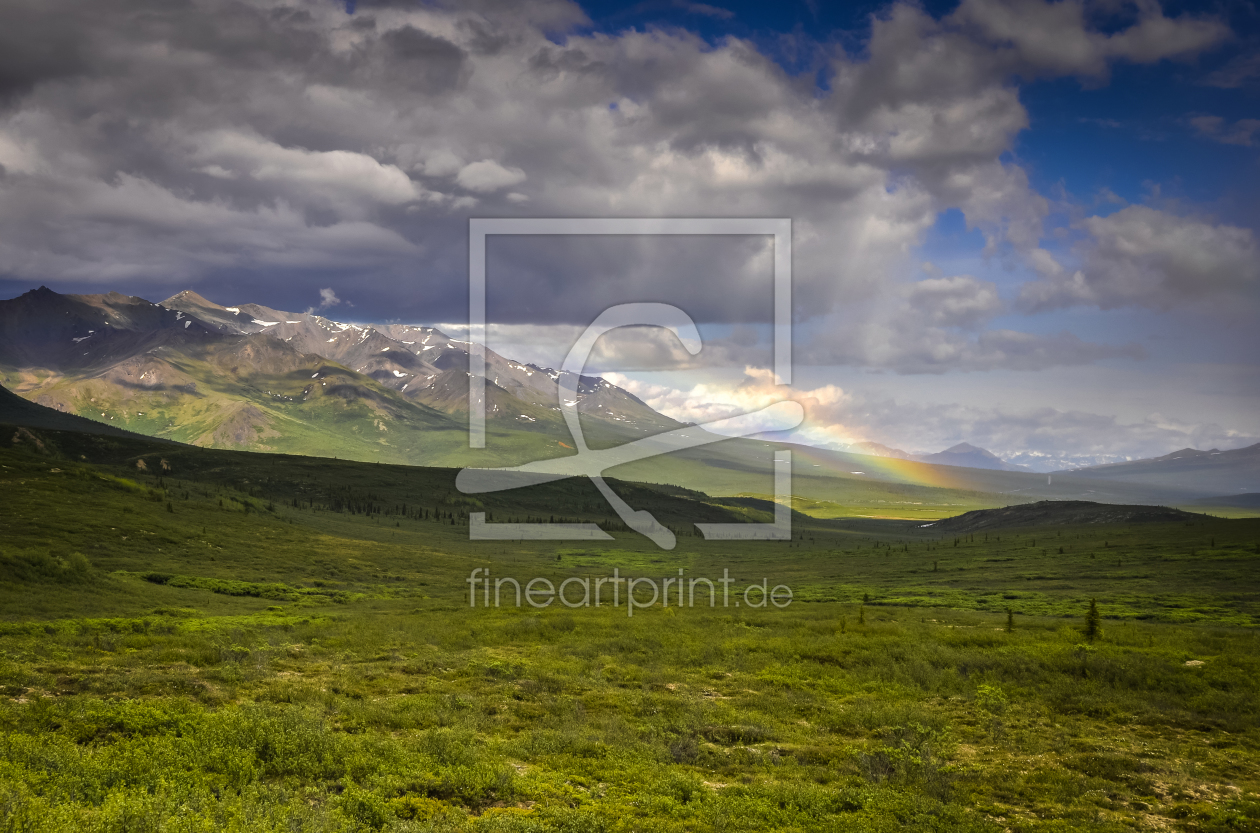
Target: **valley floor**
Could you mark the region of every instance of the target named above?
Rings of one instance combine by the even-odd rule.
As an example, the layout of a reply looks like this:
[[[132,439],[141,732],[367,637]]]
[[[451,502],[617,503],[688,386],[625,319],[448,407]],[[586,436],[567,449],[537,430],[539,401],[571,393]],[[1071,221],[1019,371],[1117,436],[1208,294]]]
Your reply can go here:
[[[79,447],[65,437],[48,437],[42,453],[29,442],[0,456],[0,831],[350,831],[1131,830],[1250,831],[1260,829],[1260,521],[1206,519],[1196,524],[1005,531],[943,540],[906,522],[801,520],[793,542],[722,544],[684,535],[669,553],[629,533],[592,546],[468,541],[463,506],[438,473],[241,454]],[[732,576],[738,589],[763,580],[793,588],[787,609],[723,605],[620,607],[590,607],[470,606],[467,579],[475,567],[524,580],[637,576]],[[1082,631],[1091,598],[1102,612],[1102,635],[1088,640]],[[503,517],[537,511],[509,496],[488,510]],[[554,507],[581,517],[585,503]]]

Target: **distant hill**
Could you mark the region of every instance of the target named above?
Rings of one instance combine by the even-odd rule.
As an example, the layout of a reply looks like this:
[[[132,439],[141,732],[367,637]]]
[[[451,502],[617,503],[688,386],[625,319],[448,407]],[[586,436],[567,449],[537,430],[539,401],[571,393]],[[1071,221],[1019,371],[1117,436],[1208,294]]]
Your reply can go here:
[[[991,470],[1029,472],[1030,468],[1006,462],[985,449],[966,443],[961,443],[939,452],[928,454],[916,454],[875,442],[866,441],[835,447],[839,450],[871,456],[900,459],[939,465]]]
[[[1070,470],[1072,476],[1151,486],[1183,488],[1221,495],[1233,492],[1242,493],[1260,492],[1260,442],[1244,448],[1223,451],[1216,449],[1205,451],[1187,448],[1156,458]]]
[[[1038,503],[1025,503],[999,509],[980,509],[930,523],[920,524],[920,529],[952,533],[979,532],[985,529],[1020,529],[1032,527],[1064,527],[1079,524],[1158,523],[1196,522],[1203,519],[1202,515],[1164,507],[1136,507],[1132,505],[1108,503],[1095,503],[1090,500],[1038,500]]]
[[[1191,502],[1194,505],[1217,507],[1231,507],[1251,509],[1260,509],[1260,493],[1245,493],[1241,494],[1202,498]]]
[[[875,442],[868,441],[851,444],[842,449],[859,454],[881,457],[910,460],[920,460],[920,456],[900,449],[894,448]]]
[[[948,533],[964,533],[995,529],[1077,525],[1194,522],[1202,520],[1204,516],[1162,506],[1141,506],[1117,504],[1104,504],[1088,501],[1041,501],[1002,508],[972,511],[950,518],[922,525],[918,528]]]
[[[933,464],[1008,471],[1027,471],[1026,468],[1008,463],[986,450],[967,443],[960,443],[943,451],[932,454],[917,456],[919,461]]]

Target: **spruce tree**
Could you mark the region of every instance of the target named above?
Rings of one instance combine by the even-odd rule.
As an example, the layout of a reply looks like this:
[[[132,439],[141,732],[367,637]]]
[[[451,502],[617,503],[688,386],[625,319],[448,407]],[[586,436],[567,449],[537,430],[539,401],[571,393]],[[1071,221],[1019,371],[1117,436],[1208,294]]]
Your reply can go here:
[[[1101,618],[1096,603],[1096,599],[1091,599],[1090,607],[1086,617],[1085,630],[1085,636],[1091,642],[1101,638],[1102,634]]]

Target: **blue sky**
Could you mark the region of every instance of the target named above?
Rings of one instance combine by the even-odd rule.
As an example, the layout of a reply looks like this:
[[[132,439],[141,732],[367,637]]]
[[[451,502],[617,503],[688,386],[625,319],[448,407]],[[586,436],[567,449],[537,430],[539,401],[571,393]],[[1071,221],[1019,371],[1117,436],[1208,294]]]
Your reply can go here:
[[[784,216],[793,218],[797,380],[790,391],[769,384],[766,242],[522,242],[491,247],[493,347],[512,357],[556,365],[582,325],[608,303],[640,299],[675,302],[700,322],[709,344],[697,360],[649,332],[606,338],[598,365],[663,411],[686,420],[728,414],[777,394],[808,402],[804,441],[836,445],[870,440],[919,452],[967,440],[1013,459],[1066,464],[1160,454],[1186,445],[1236,447],[1259,440],[1260,276],[1260,14],[1252,3],[1000,0],[929,3],[531,2],[292,4],[287,0],[196,0],[179,13],[128,0],[57,0],[18,9],[0,38],[0,293],[11,297],[42,283],[63,292],[121,291],[159,300],[187,288],[225,304],[250,302],[360,321],[402,320],[460,328],[466,320],[466,223],[476,216]]]
[[[1034,80],[1020,85],[1020,99],[1030,115],[1030,128],[1019,135],[1009,155],[1027,171],[1034,186],[1044,194],[1063,188],[1080,200],[1090,200],[1104,188],[1130,202],[1143,201],[1157,184],[1165,197],[1187,200],[1227,221],[1255,225],[1260,211],[1254,195],[1260,184],[1260,161],[1251,146],[1221,144],[1202,137],[1187,120],[1196,115],[1212,115],[1235,121],[1260,115],[1260,88],[1254,83],[1225,88],[1204,81],[1260,53],[1260,8],[1250,3],[1163,3],[1165,15],[1207,15],[1227,23],[1231,37],[1189,61],[1162,61],[1153,65],[1113,64],[1106,82],[1072,77]],[[839,48],[860,54],[869,36],[871,17],[887,13],[889,3],[753,2],[645,2],[582,2],[592,22],[585,30],[614,35],[629,28],[677,27],[717,44],[727,37],[750,39],[788,72],[813,74],[825,90],[829,72],[818,66],[828,52]],[[1134,8],[1121,6],[1116,14],[1096,17],[1103,32],[1131,22]],[[940,236],[955,237],[960,214],[945,211],[938,222]],[[921,4],[937,19],[958,7],[954,1]],[[780,42],[786,37],[795,47],[787,48]]]

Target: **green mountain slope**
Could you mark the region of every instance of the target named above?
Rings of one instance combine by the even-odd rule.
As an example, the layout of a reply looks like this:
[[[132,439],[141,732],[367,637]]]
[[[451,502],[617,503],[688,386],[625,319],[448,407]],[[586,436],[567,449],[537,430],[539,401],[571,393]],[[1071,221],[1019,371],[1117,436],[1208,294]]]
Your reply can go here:
[[[108,436],[123,437],[133,439],[147,439],[144,435],[124,430],[114,426],[71,414],[65,413],[30,402],[0,386],[0,424],[18,427],[71,431]]]

